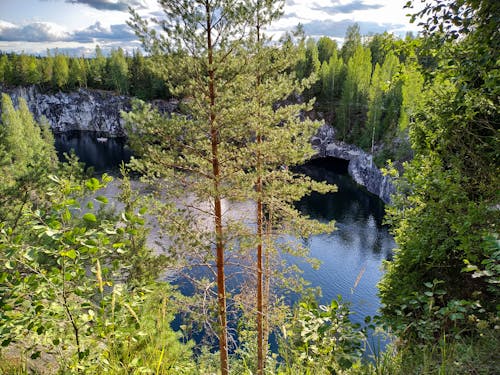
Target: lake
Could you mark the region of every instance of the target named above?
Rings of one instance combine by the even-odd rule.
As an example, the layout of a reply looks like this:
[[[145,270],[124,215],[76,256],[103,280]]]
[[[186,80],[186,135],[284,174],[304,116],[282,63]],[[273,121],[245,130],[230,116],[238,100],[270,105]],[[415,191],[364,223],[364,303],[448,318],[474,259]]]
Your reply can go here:
[[[323,195],[314,193],[296,204],[302,212],[322,221],[335,220],[337,229],[331,233],[315,236],[307,240],[311,255],[323,263],[318,271],[301,261],[290,257],[290,261],[298,263],[304,272],[303,277],[310,282],[312,287],[320,287],[322,291],[321,303],[327,304],[339,294],[347,301],[351,302],[352,320],[361,324],[366,316],[376,314],[380,303],[377,294],[376,286],[382,275],[381,265],[384,259],[390,259],[395,244],[387,228],[383,225],[384,205],[382,201],[355,183],[347,174],[347,162],[332,158],[314,160],[296,169],[318,180],[324,180],[338,186],[338,192]],[[111,138],[104,142],[90,133],[68,133],[55,135],[58,153],[67,152],[72,148],[84,163],[95,168],[96,172],[114,171],[122,160],[129,161],[131,154],[124,139]]]

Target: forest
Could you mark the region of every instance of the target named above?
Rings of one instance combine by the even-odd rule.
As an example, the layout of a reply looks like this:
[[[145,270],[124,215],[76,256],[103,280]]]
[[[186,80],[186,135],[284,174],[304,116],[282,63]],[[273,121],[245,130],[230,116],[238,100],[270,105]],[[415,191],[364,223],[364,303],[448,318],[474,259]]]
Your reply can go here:
[[[500,2],[483,0],[425,1],[423,9],[411,17],[422,26],[423,34],[400,39],[388,33],[362,36],[357,25],[349,27],[341,48],[332,38],[306,39],[300,27],[275,43],[263,31],[282,16],[283,1],[165,0],[161,2],[163,16],[155,27],[131,8],[129,24],[143,44],[144,54],[137,50],[131,57],[118,48],[105,57],[98,47],[93,58],[54,55],[2,54],[0,58],[0,83],[5,86],[36,85],[46,92],[82,89],[108,90],[135,97],[132,111],[123,114],[134,156],[117,177],[93,174],[72,154],[59,161],[47,119],[35,120],[22,98],[16,107],[10,97],[2,93],[0,141],[0,374],[141,374],[496,374],[499,364],[499,286],[500,282],[498,125],[499,120]],[[363,326],[351,322],[349,305],[340,296],[326,305],[319,303],[317,292],[306,287],[297,270],[284,262],[283,253],[308,258],[307,240],[313,234],[332,232],[335,224],[316,221],[301,213],[296,203],[313,192],[324,194],[337,189],[294,170],[315,155],[309,140],[324,121],[333,125],[337,138],[371,152],[377,165],[394,178],[397,190],[386,209],[385,220],[396,240],[393,258],[384,263],[384,275],[378,285],[381,304],[380,315],[366,318]],[[150,104],[151,99],[182,98],[180,113],[161,113]],[[381,351],[365,355],[370,330],[386,336],[389,344]],[[195,291],[188,297],[169,281],[169,274],[184,273]],[[300,300],[291,307],[280,296],[283,289],[300,294]],[[103,192],[114,186],[118,196],[111,198]],[[209,271],[201,277],[195,277],[200,267]],[[162,240],[150,241],[151,232]],[[200,333],[207,339],[197,343]]]

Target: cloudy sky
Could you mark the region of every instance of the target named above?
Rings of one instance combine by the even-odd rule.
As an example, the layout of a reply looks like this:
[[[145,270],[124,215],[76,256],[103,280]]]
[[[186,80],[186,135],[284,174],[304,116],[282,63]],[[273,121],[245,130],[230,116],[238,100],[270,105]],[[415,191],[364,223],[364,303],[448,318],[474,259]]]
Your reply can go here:
[[[104,50],[121,47],[127,50],[132,50],[141,46],[125,22],[129,17],[127,10],[128,6],[132,6],[145,17],[160,10],[155,0],[0,0],[0,51],[7,52],[11,51],[44,54],[47,49],[57,48],[70,54],[90,56],[98,43]],[[341,42],[347,27],[355,22],[359,24],[362,34],[378,33],[386,31],[402,36],[408,31],[417,31],[416,26],[408,23],[407,10],[402,9],[407,0],[286,0],[285,14],[268,32],[277,36],[301,23],[307,35],[315,37],[325,35],[336,39]]]

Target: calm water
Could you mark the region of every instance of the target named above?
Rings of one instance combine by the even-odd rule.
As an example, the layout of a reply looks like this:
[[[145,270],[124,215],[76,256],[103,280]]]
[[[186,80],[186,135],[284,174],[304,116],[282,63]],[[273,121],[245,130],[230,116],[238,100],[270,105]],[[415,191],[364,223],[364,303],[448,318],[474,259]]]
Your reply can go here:
[[[318,180],[324,180],[338,186],[338,192],[324,195],[314,194],[304,199],[297,205],[302,212],[322,221],[336,220],[336,230],[331,233],[312,237],[309,241],[312,256],[323,262],[319,270],[314,270],[306,264],[302,264],[305,278],[311,282],[313,286],[320,286],[323,293],[322,302],[327,303],[341,294],[343,299],[352,302],[353,321],[362,322],[367,315],[376,315],[379,304],[376,285],[382,276],[381,265],[382,261],[391,257],[392,250],[395,246],[393,239],[382,222],[384,213],[384,204],[379,198],[369,193],[358,185],[339,168],[339,161],[331,158],[309,162],[299,170]]]
[[[298,207],[302,212],[322,221],[336,220],[337,230],[332,233],[312,237],[308,241],[312,256],[322,261],[320,269],[316,270],[294,258],[289,261],[299,263],[304,271],[304,278],[322,289],[322,303],[327,304],[339,294],[352,303],[351,308],[354,313],[352,319],[357,322],[362,322],[367,315],[376,315],[379,304],[376,285],[381,276],[381,264],[384,259],[390,258],[394,243],[391,236],[382,224],[384,209],[382,201],[359,186],[346,174],[347,165],[336,159],[324,159],[311,162],[297,169],[312,177],[338,186],[339,192],[324,195],[314,194],[299,202]],[[131,153],[122,139],[109,139],[105,142],[99,142],[90,133],[56,134],[56,147],[59,152],[68,152],[71,148],[88,165],[94,166],[97,172],[109,171],[117,167],[122,160],[129,161]]]
[[[104,172],[116,170],[122,161],[128,162],[132,154],[130,150],[126,145],[126,140],[123,138],[103,138],[107,141],[98,141],[98,137],[94,134],[89,132],[69,132],[63,133],[55,134],[55,146],[60,158],[63,158],[63,153],[68,153],[73,149],[82,162],[88,166],[92,166],[96,172]]]

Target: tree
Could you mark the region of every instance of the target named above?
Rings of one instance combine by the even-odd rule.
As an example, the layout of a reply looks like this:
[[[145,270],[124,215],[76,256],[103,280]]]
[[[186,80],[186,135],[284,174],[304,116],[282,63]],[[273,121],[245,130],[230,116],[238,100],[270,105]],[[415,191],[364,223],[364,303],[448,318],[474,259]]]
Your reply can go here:
[[[265,321],[270,315],[266,297],[270,286],[266,263],[275,248],[272,239],[286,228],[294,228],[301,236],[318,230],[318,226],[301,217],[292,202],[313,190],[329,191],[333,188],[293,174],[288,167],[302,161],[312,153],[308,140],[319,124],[308,121],[300,122],[300,111],[311,107],[303,105],[285,105],[291,94],[300,92],[301,86],[294,82],[291,68],[298,60],[289,58],[296,48],[287,43],[284,51],[270,45],[261,30],[279,14],[280,3],[247,2],[242,10],[222,1],[215,12],[208,1],[204,7],[184,4],[191,12],[183,13],[184,27],[173,30],[169,27],[181,10],[173,3],[164,4],[168,17],[163,24],[174,44],[163,44],[149,34],[139,33],[153,51],[171,48],[183,63],[169,74],[182,85],[173,91],[186,99],[182,105],[186,115],[163,116],[147,107],[138,106],[126,119],[138,131],[134,141],[142,159],[134,162],[141,171],[148,172],[156,185],[161,183],[158,177],[167,178],[168,188],[159,190],[168,194],[169,201],[179,201],[180,206],[164,214],[163,224],[169,228],[170,252],[186,249],[181,258],[186,266],[193,266],[193,262],[210,266],[212,250],[215,254],[221,372],[227,373],[227,343],[225,277],[231,277],[225,271],[227,259],[249,260],[243,267],[256,271],[250,275],[257,286],[257,298],[249,303],[248,294],[241,293],[240,300],[257,320],[257,371],[263,374],[269,329]],[[230,214],[231,202],[256,203],[255,216],[239,218]],[[200,223],[200,213],[212,222],[210,231]],[[144,22],[136,16],[136,30],[145,27]],[[234,39],[234,35],[243,35],[250,33],[248,39]],[[204,31],[195,36],[199,26],[202,21]],[[213,22],[223,26],[214,31]],[[211,13],[224,17],[211,19]],[[201,280],[207,294],[207,281]],[[255,229],[247,223],[256,221]],[[207,209],[206,200],[212,203]]]
[[[89,86],[96,88],[105,88],[106,70],[106,60],[99,45],[96,45],[95,52],[95,58],[87,60],[88,66],[87,70],[88,74]]]
[[[240,157],[238,139],[242,124],[240,108],[243,104],[237,89],[240,77],[239,72],[245,65],[245,56],[240,53],[241,38],[244,34],[247,18],[252,14],[244,7],[250,4],[224,0],[212,2],[207,0],[199,3],[187,1],[165,1],[161,3],[165,18],[158,22],[169,38],[161,38],[134,12],[132,25],[148,50],[153,53],[169,50],[183,57],[182,62],[172,73],[182,77],[183,86],[174,89],[175,94],[190,99],[184,103],[189,118],[175,115],[164,119],[160,114],[148,114],[148,108],[129,114],[128,121],[137,126],[143,157],[140,168],[154,175],[169,177],[169,182],[178,181],[178,188],[169,187],[168,191],[171,196],[184,196],[188,190],[195,200],[189,205],[208,214],[212,223],[212,230],[204,234],[192,227],[199,224],[199,219],[185,218],[189,213],[184,210],[174,210],[175,223],[183,223],[183,229],[191,228],[191,235],[185,233],[187,238],[199,236],[197,240],[198,248],[203,249],[205,259],[210,259],[210,244],[214,243],[216,271],[218,330],[220,357],[220,367],[222,374],[228,374],[228,358],[225,253],[234,245],[234,233],[240,227],[223,217],[223,199],[236,199],[234,186],[242,183],[239,165]],[[152,135],[163,142],[148,143]],[[208,210],[199,203],[212,202]],[[189,172],[192,176],[186,176],[184,172]]]
[[[341,55],[345,64],[346,63],[350,60],[350,58],[354,56],[355,52],[361,45],[361,37],[359,25],[356,23],[347,28],[346,35],[344,39],[344,42],[341,49]]]
[[[320,81],[322,85],[321,94],[318,99],[321,106],[323,105],[332,112],[334,112],[334,107],[340,99],[343,83],[343,75],[344,65],[342,59],[338,55],[337,51],[334,51],[329,60],[322,63],[320,77]]]
[[[10,74],[10,63],[8,58],[6,54],[2,54],[0,57],[0,82],[4,83],[8,83],[8,78]]]
[[[337,52],[337,45],[336,41],[331,39],[331,38],[324,36],[319,39],[317,43],[318,54],[318,58],[320,62],[320,63],[327,62],[328,62],[335,52]]]
[[[43,61],[42,68],[42,75],[41,80],[42,84],[46,85],[47,86],[52,87],[53,83],[52,83],[54,63],[54,59],[51,55],[50,50],[47,50],[47,56],[41,61]]]
[[[0,168],[1,172],[0,181],[0,221],[10,223],[12,228],[16,228],[25,207],[30,204],[36,205],[42,202],[45,195],[43,187],[47,182],[47,175],[55,170],[57,163],[57,156],[53,144],[53,139],[47,123],[42,121],[41,127],[35,122],[24,99],[20,98],[18,111],[14,107],[12,101],[8,95],[2,93],[2,114],[0,128]]]
[[[403,79],[402,92],[402,100],[399,123],[400,130],[404,130],[408,128],[409,124],[413,122],[422,102],[422,93],[424,81],[423,77],[419,70],[414,58],[412,58],[404,65],[402,75]]]
[[[359,44],[353,55],[347,63],[346,77],[343,86],[338,119],[337,120],[337,127],[343,140],[351,140],[359,137],[363,125],[365,121],[367,100],[371,74],[371,57],[370,50]]]
[[[107,67],[108,77],[108,85],[116,90],[121,94],[125,94],[128,93],[129,82],[128,77],[128,66],[122,49],[120,47],[119,49],[111,51],[111,55],[108,61]]]
[[[319,224],[303,218],[293,204],[311,191],[332,192],[336,187],[317,183],[303,176],[291,172],[290,167],[302,163],[312,157],[314,152],[308,139],[317,131],[319,124],[306,119],[301,121],[299,114],[311,108],[312,102],[307,105],[286,105],[286,100],[293,94],[300,95],[303,88],[290,72],[296,64],[297,49],[287,43],[281,48],[272,47],[263,31],[267,25],[281,14],[282,2],[263,3],[257,1],[255,9],[254,27],[255,39],[251,39],[249,48],[252,58],[249,65],[249,75],[251,79],[243,81],[250,85],[243,91],[249,93],[246,110],[248,137],[241,166],[253,185],[249,191],[243,191],[241,195],[256,201],[256,302],[257,338],[257,374],[264,374],[269,332],[269,323],[272,313],[269,307],[272,272],[270,268],[278,253],[277,248],[282,252],[290,251],[285,246],[281,248],[274,242],[277,236],[294,233],[300,237],[307,237],[313,233],[333,230],[332,226]],[[306,80],[302,80],[304,85],[311,84]],[[276,109],[276,103],[283,103]]]
[[[432,83],[427,82],[425,88],[426,93],[422,107],[414,116],[415,122],[410,124],[410,138],[416,157],[405,166],[405,174],[400,178],[398,191],[389,214],[398,247],[393,261],[387,264],[387,271],[380,285],[384,317],[391,327],[401,336],[418,341],[431,341],[445,334],[447,338],[477,331],[494,324],[497,314],[495,303],[500,292],[492,283],[498,282],[498,272],[491,268],[484,274],[485,265],[498,264],[498,245],[492,246],[499,220],[498,210],[492,209],[498,202],[498,93],[498,48],[499,32],[493,21],[500,10],[497,2],[482,1],[446,2],[428,2],[420,15],[429,17],[424,25],[427,34],[443,39],[445,48],[435,50],[438,66]]]
[[[319,60],[318,49],[313,39],[308,39],[304,46],[302,40],[299,46],[299,51],[301,51],[301,56],[298,62],[296,70],[297,70],[297,77],[300,79],[308,78],[312,75],[318,73],[321,67],[321,64]]]
[[[146,371],[186,373],[194,367],[191,361],[191,344],[180,344],[179,337],[169,326],[175,312],[167,302],[175,297],[168,285],[157,281],[159,268],[151,267],[148,273],[135,273],[136,268],[157,263],[157,259],[141,240],[144,229],[143,210],[131,196],[125,197],[125,211],[115,215],[99,216],[108,199],[96,193],[111,180],[107,175],[100,181],[94,178],[87,180],[84,184],[52,175],[46,187],[49,199],[44,209],[33,210],[30,206],[25,210],[23,231],[16,231],[6,222],[0,223],[0,275],[2,282],[0,286],[0,341],[4,347],[21,342],[25,353],[34,359],[50,352],[52,365],[57,362],[59,372],[74,374],[84,371],[92,373],[141,372]],[[82,196],[82,192],[91,192],[93,196]]]
[[[87,86],[87,76],[85,68],[85,61],[81,58],[71,58],[69,65],[69,78],[68,76],[69,85],[74,88],[79,87],[79,88]]]
[[[52,80],[53,84],[56,88],[61,89],[65,88],[68,84],[69,80],[69,73],[68,58],[64,55],[57,52],[54,58],[53,73]]]

